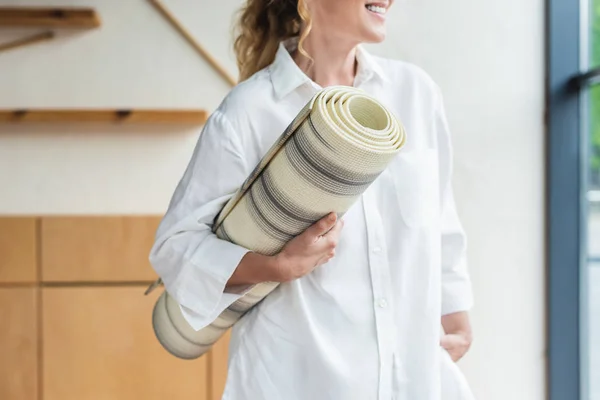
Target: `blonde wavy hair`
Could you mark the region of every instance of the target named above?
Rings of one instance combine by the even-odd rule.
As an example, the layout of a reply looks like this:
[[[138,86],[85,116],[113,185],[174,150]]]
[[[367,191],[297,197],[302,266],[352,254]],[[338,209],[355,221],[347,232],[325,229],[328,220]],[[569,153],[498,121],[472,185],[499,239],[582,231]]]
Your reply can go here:
[[[309,55],[303,49],[303,43],[310,32],[312,24],[305,0],[247,0],[245,6],[240,10],[239,17],[235,26],[234,50],[239,71],[239,80],[242,82],[274,61],[280,41],[299,36],[298,51],[305,56],[310,59]]]

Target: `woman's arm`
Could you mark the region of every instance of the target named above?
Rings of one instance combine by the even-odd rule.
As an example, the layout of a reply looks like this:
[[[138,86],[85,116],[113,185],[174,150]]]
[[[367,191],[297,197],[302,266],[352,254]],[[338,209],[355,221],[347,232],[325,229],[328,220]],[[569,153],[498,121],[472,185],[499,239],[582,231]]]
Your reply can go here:
[[[468,310],[472,307],[473,299],[470,275],[468,271],[466,252],[467,246],[467,239],[458,215],[455,203],[451,180],[453,168],[453,152],[450,132],[446,117],[441,94],[438,87],[437,99],[435,111],[435,128],[438,136],[441,207],[441,224],[442,258],[441,262],[442,300],[441,308],[442,312],[441,321],[445,334],[441,340],[441,344],[450,354],[453,360],[457,361],[465,355],[472,343],[472,329],[469,321]]]
[[[166,213],[158,229],[155,242],[150,253],[150,261],[169,293],[180,305],[183,313],[189,323],[198,330],[213,322],[224,310],[241,297],[257,282],[285,282],[304,275],[333,256],[342,224],[336,224],[335,214],[315,224],[285,246],[280,254],[270,257],[259,255],[243,247],[219,238],[211,231],[215,217],[244,181],[254,166],[247,164],[239,137],[239,130],[232,127],[225,115],[217,110],[211,116],[205,125],[187,168],[173,195]]]
[[[212,230],[215,217],[244,181],[252,167],[248,165],[240,139],[241,132],[233,128],[227,117],[218,108],[211,115],[204,126],[190,160],[172,196],[166,212],[157,230],[155,242],[150,253],[150,262],[157,274],[161,277],[167,291],[181,306],[185,316],[195,329],[199,329],[214,321],[219,314],[244,294],[225,290],[227,282],[249,250],[243,247],[218,238]]]
[[[462,311],[468,311],[472,306],[473,300],[471,283],[467,260],[467,237],[457,212],[452,185],[453,167],[453,148],[449,129],[441,96],[438,89],[437,101],[434,118],[435,128],[438,138],[441,215],[441,256],[442,304],[442,316]]]

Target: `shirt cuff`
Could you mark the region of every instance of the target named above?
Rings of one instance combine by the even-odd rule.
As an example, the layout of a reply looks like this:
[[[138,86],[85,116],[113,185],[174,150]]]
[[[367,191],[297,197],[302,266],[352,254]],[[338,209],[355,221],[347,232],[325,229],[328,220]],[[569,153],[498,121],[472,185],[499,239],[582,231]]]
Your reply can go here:
[[[446,315],[458,312],[466,311],[470,310],[473,306],[474,301],[473,297],[471,283],[467,280],[463,280],[459,281],[442,283],[442,305],[441,309],[442,315]]]
[[[220,314],[224,311],[232,304],[247,293],[253,286],[249,286],[247,289],[239,293],[232,293],[224,292],[220,299],[219,303],[213,311],[212,315],[208,316],[208,317],[201,315],[185,306],[180,305],[180,309],[184,318],[194,330],[198,331],[209,325],[217,319]]]
[[[182,277],[183,281],[181,287],[187,288],[180,295],[181,300],[180,307],[185,318],[195,330],[199,330],[213,322],[224,310],[252,289],[251,285],[236,286],[226,289],[226,285],[243,258],[250,250],[227,241],[220,239],[215,236],[208,236],[202,247],[210,250],[201,252],[195,256],[201,258],[201,262],[195,263],[191,259],[192,266],[186,270],[190,271]]]

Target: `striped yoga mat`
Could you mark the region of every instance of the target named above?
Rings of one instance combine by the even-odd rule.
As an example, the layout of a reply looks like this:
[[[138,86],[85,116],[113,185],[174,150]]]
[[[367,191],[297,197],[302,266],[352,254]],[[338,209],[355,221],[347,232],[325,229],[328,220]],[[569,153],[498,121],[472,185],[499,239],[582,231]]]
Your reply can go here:
[[[405,143],[405,131],[399,121],[380,103],[359,89],[342,86],[324,88],[307,103],[235,194],[218,215],[214,228],[217,236],[264,255],[273,255],[280,251],[287,242],[333,210],[341,217],[389,164]],[[262,283],[255,286],[229,307],[210,325],[196,332],[185,320],[176,301],[165,291],[160,296],[153,310],[153,325],[156,336],[163,347],[176,357],[187,359],[197,358],[207,352],[216,341],[248,311],[277,287],[278,283]]]

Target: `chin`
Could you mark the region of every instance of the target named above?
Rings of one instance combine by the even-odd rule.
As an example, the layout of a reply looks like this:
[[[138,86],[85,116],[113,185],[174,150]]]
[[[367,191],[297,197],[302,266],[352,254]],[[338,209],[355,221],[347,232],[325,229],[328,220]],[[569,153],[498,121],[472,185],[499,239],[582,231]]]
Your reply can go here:
[[[384,41],[386,37],[386,32],[384,31],[371,31],[369,32],[363,36],[363,42],[368,43],[379,43]]]

